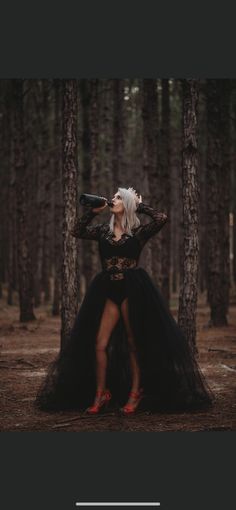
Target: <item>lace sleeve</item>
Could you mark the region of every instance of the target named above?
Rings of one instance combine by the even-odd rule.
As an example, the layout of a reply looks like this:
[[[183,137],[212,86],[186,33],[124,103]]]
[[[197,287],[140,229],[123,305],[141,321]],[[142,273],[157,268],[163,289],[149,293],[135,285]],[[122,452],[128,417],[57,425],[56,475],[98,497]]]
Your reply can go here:
[[[139,240],[143,246],[147,241],[150,238],[158,232],[159,232],[166,222],[168,218],[167,214],[163,212],[159,212],[155,209],[141,202],[136,209],[136,213],[143,213],[148,215],[153,219],[149,223],[139,226],[135,234],[135,235]]]
[[[92,240],[99,240],[101,227],[102,227],[102,224],[98,224],[93,226],[88,226],[88,225],[97,214],[100,214],[94,212],[90,209],[84,213],[81,217],[77,219],[73,227],[70,231],[70,234],[75,237]]]

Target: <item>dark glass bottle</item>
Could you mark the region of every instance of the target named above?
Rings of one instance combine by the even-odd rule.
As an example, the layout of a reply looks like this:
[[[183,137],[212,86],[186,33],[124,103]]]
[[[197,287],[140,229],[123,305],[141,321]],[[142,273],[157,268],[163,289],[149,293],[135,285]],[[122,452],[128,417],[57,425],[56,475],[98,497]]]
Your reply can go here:
[[[103,206],[106,202],[105,198],[97,195],[84,193],[80,195],[79,201],[81,204],[82,205],[88,206],[92,208],[98,208]],[[112,207],[113,203],[109,200],[107,200],[107,203],[109,207]]]

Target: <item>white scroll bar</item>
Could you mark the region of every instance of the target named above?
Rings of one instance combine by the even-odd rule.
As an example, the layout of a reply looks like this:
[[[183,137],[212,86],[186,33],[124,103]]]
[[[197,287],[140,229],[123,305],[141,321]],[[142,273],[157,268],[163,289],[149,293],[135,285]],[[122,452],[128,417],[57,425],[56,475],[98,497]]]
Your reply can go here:
[[[160,502],[76,502],[75,505],[78,506],[160,506]]]

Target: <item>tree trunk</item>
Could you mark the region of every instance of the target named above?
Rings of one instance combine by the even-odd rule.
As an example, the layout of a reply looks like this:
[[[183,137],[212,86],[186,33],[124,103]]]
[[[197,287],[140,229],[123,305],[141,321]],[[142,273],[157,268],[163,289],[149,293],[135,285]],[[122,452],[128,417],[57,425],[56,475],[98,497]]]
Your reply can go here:
[[[206,287],[206,275],[207,271],[206,262],[207,257],[206,250],[206,163],[206,143],[207,137],[206,106],[205,95],[206,81],[201,84],[199,95],[198,122],[199,158],[199,174],[200,196],[200,201],[199,234],[199,288],[201,293],[205,291]]]
[[[196,317],[197,303],[198,281],[199,249],[198,229],[199,217],[198,205],[199,197],[198,169],[197,158],[197,136],[196,138],[197,121],[198,83],[194,80],[183,80],[183,208],[184,238],[183,283],[180,292],[179,308],[178,315],[178,322],[186,337],[192,350],[196,351]]]
[[[54,131],[54,142],[55,146],[54,157],[54,289],[53,298],[52,313],[54,316],[59,315],[60,311],[61,293],[61,267],[62,237],[61,233],[62,231],[62,177],[61,158],[62,154],[61,147],[61,137],[62,133],[61,126],[61,84],[60,80],[54,80],[55,94],[55,108]]]
[[[207,280],[208,300],[211,312],[211,319],[209,325],[222,326],[227,324],[227,318],[226,314],[227,306],[227,300],[223,283],[223,274],[222,266],[223,262],[222,255],[225,255],[225,250],[222,249],[222,209],[225,205],[224,201],[225,193],[221,175],[222,169],[222,150],[221,117],[221,87],[220,80],[207,80],[207,114],[208,136],[207,159],[206,195],[207,203],[207,233],[206,237],[207,247]]]
[[[82,179],[81,181],[82,191],[86,193],[91,193],[91,131],[90,120],[91,98],[91,80],[81,79],[79,82],[79,86],[81,106],[81,115],[82,131],[81,135],[82,169],[81,175]],[[85,282],[85,286],[87,287],[92,278],[91,271],[91,244],[89,240],[83,240],[79,242],[80,250],[80,254],[82,261],[82,271]]]
[[[232,222],[233,223],[232,228],[232,252],[233,250],[232,269],[234,281],[236,285],[236,155],[235,151],[236,141],[236,86],[235,86],[233,98],[232,110],[233,122],[232,151],[232,211],[233,215]]]
[[[9,151],[10,149],[9,160],[9,178],[8,201],[8,247],[9,245],[8,254],[8,294],[7,301],[9,305],[13,305],[13,291],[15,286],[14,275],[15,274],[14,267],[14,249],[15,233],[16,211],[16,192],[15,179],[14,156],[14,122],[12,108],[10,107],[8,112],[9,118],[9,124],[10,144]]]
[[[182,197],[180,200],[180,185],[179,185],[181,173],[181,142],[182,144],[181,135],[181,119],[182,119],[180,111],[182,104],[180,94],[180,88],[181,84],[179,80],[174,80],[171,85],[172,106],[171,107],[171,134],[170,155],[171,177],[171,219],[170,223],[171,227],[171,249],[172,259],[171,263],[172,275],[172,292],[177,293],[179,286],[179,281],[180,237],[180,220],[182,212],[181,209]]]
[[[143,179],[142,190],[143,202],[144,202],[150,205],[157,203],[159,190],[158,191],[157,172],[157,124],[158,116],[157,93],[157,80],[144,79],[142,85],[142,107],[143,129]],[[160,284],[161,266],[161,251],[160,236],[156,237],[156,238],[149,241],[142,254],[142,260],[145,260],[145,268],[157,284]]]
[[[24,135],[23,100],[23,80],[14,80],[14,87],[15,111],[15,134],[14,138],[15,156],[16,187],[17,201],[17,218],[18,240],[18,256],[19,278],[19,292],[20,314],[20,321],[25,322],[35,319],[33,308],[33,298],[31,257],[30,255],[28,229],[29,211],[27,211],[28,197],[28,184],[26,172],[24,144],[25,146]]]
[[[39,306],[41,303],[42,283],[43,267],[43,255],[44,233],[44,223],[45,209],[44,205],[45,199],[45,176],[43,171],[44,167],[43,160],[43,124],[45,120],[43,114],[42,85],[41,81],[36,80],[35,82],[33,91],[36,115],[36,120],[37,124],[35,127],[35,136],[37,136],[38,144],[36,156],[37,189],[36,194],[36,205],[38,214],[37,223],[37,246],[36,259],[35,263],[36,267],[34,279],[34,294],[35,306]]]
[[[112,170],[115,177],[115,181],[116,187],[120,187],[124,186],[127,179],[127,176],[125,170],[126,167],[125,162],[125,118],[124,111],[125,107],[124,100],[124,80],[119,79],[115,79],[113,82],[113,106],[114,104],[113,113],[113,168]]]
[[[231,137],[230,126],[230,106],[231,86],[231,82],[228,78],[220,81],[221,117],[220,127],[222,159],[222,166],[220,174],[220,181],[221,199],[219,204],[220,214],[221,242],[221,268],[222,290],[223,298],[222,307],[224,308],[223,312],[226,318],[228,312],[229,302],[230,272],[229,247],[229,223],[230,201],[230,141]]]
[[[62,265],[62,298],[61,317],[62,321],[61,334],[61,348],[65,345],[69,339],[76,316],[78,308],[79,279],[77,259],[78,255],[77,250],[77,240],[71,236],[69,232],[75,222],[77,214],[77,119],[78,99],[77,95],[78,89],[78,85],[76,80],[64,80],[63,85],[63,242]]]
[[[42,173],[44,177],[44,220],[43,243],[43,257],[42,278],[42,282],[44,294],[44,302],[48,303],[51,297],[50,286],[50,245],[51,237],[50,233],[51,229],[51,179],[52,181],[51,172],[51,163],[49,155],[49,129],[48,127],[50,110],[49,99],[49,88],[50,84],[48,80],[42,80],[43,90],[43,119],[42,128],[43,126],[42,135]]]
[[[170,110],[169,87],[169,79],[162,79],[162,104],[161,127],[160,159],[160,167],[162,186],[161,186],[165,203],[164,206],[170,219],[170,190],[171,186],[170,179]],[[169,304],[170,294],[170,258],[171,226],[169,221],[168,224],[161,232],[161,262],[162,266],[161,289],[162,294],[167,304]]]
[[[99,80],[91,80],[91,106],[90,115],[91,137],[91,194],[102,194],[102,182],[100,181],[98,153],[99,149],[99,98],[98,94]],[[98,260],[98,255],[97,244],[93,242],[90,242],[91,261],[91,265],[90,282],[98,270],[99,261]]]
[[[104,196],[109,197],[115,193],[115,187],[117,184],[116,180],[116,176],[114,172],[113,159],[114,155],[113,146],[113,139],[114,135],[113,124],[113,80],[100,80],[100,93],[102,100],[100,118],[101,116],[100,144],[101,163],[102,167],[101,170],[103,175],[105,187],[104,188]]]

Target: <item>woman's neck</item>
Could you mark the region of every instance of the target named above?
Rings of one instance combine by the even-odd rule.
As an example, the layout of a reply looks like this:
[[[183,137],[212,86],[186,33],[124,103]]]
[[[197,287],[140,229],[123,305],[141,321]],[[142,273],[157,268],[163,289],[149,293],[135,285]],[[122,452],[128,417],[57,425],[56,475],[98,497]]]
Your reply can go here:
[[[115,216],[114,225],[114,229],[115,227],[118,231],[119,230],[123,231],[122,222],[123,213],[121,214],[116,214]]]

